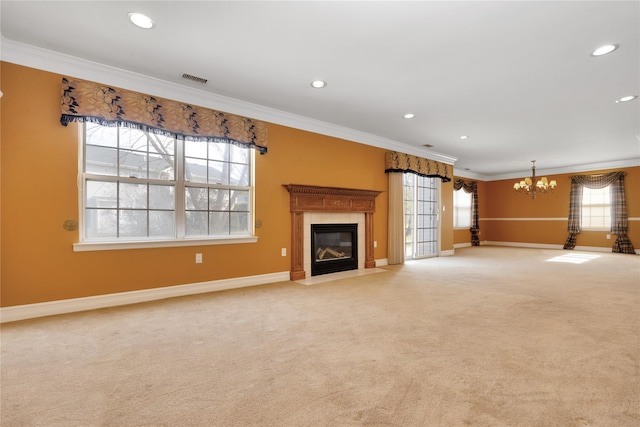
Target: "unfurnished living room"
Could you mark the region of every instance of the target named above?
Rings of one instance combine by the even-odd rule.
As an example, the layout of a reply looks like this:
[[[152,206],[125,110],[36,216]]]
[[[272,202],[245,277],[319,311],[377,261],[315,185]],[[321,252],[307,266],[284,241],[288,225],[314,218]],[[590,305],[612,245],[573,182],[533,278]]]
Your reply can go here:
[[[640,3],[636,1],[380,1],[135,1],[5,1],[0,2],[0,227],[0,422],[1,426],[639,426],[640,420]]]

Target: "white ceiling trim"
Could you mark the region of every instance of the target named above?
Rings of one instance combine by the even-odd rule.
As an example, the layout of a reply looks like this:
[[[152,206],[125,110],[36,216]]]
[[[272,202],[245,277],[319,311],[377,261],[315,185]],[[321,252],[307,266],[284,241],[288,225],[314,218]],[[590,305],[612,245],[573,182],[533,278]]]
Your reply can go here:
[[[640,158],[632,159],[599,163],[583,165],[569,166],[560,168],[548,169],[542,169],[536,168],[536,176],[541,176],[557,174],[588,172],[600,170],[616,169],[623,168],[640,166]],[[490,181],[508,179],[513,179],[527,177],[531,177],[531,169],[518,173],[512,173],[496,175],[492,175]]]
[[[410,154],[453,165],[457,158],[375,135],[283,111],[207,92],[102,64],[26,44],[16,42],[2,37],[0,41],[2,47],[0,57],[2,61],[87,80],[162,97],[273,123],[376,147]]]
[[[389,150],[397,151],[454,165],[457,158],[372,134],[295,114],[204,91],[194,88],[162,80],[137,73],[26,44],[0,37],[0,60],[59,74],[80,78],[179,101],[253,118],[260,120]],[[553,169],[537,169],[537,175],[545,175],[582,172],[640,166],[640,158],[626,160],[564,167]],[[487,181],[519,178],[530,175],[531,169],[517,173],[499,174],[490,176],[460,169],[454,172],[457,177]]]

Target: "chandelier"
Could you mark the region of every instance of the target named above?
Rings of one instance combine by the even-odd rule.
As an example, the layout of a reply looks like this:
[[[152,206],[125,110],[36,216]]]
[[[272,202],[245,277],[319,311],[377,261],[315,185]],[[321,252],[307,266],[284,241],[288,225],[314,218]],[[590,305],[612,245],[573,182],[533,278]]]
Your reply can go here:
[[[516,192],[532,196],[532,200],[536,198],[536,194],[540,193],[544,194],[554,191],[557,185],[556,180],[549,181],[545,176],[536,181],[535,166],[535,159],[532,162],[532,177],[528,177],[518,182],[514,183],[513,187]]]

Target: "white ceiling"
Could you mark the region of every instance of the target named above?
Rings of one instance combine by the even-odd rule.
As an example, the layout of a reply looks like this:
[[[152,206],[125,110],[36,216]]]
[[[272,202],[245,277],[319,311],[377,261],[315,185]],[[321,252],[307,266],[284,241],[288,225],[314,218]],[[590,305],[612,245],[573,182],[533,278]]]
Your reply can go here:
[[[615,103],[622,95],[640,95],[640,1],[498,1],[346,2],[82,1],[1,1],[2,44],[19,43],[64,54],[214,94],[325,124],[327,129],[353,129],[364,143],[369,137],[423,150],[424,143],[434,145],[428,150],[458,159],[455,163],[456,172],[489,180],[528,171],[534,158],[540,171],[626,161],[637,162],[640,158],[640,102]],[[148,14],[156,23],[152,30],[143,30],[131,25],[126,16],[131,10]],[[602,57],[591,57],[590,52],[604,44],[620,44],[619,50]],[[182,79],[183,72],[208,79],[205,86]],[[327,80],[327,88],[311,89],[311,80]],[[403,119],[403,113],[415,113],[414,119]]]

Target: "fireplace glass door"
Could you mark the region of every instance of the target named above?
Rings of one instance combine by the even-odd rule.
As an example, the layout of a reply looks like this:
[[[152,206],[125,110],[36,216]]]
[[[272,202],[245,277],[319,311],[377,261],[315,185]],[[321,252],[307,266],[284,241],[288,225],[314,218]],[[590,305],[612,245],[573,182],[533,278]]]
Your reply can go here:
[[[357,224],[311,224],[311,276],[342,271],[352,270],[358,268],[357,247]]]

